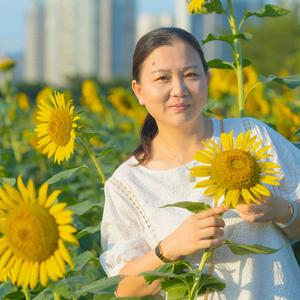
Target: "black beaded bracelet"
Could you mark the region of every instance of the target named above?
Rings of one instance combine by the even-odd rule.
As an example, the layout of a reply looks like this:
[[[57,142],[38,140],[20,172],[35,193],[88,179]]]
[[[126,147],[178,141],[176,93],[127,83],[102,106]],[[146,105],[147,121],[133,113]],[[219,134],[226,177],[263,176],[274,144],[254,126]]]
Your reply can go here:
[[[162,241],[161,240],[155,248],[155,253],[159,259],[166,263],[172,262],[172,261],[165,257],[162,253],[160,245]]]

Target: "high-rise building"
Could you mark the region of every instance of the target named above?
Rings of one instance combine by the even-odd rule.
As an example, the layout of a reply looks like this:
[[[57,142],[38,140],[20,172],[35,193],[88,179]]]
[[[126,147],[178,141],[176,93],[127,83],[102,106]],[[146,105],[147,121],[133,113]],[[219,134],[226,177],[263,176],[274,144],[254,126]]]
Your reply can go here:
[[[100,8],[99,16],[100,22],[99,26],[100,30],[100,35],[98,51],[99,51],[99,64],[98,77],[102,80],[108,80],[114,77],[125,77],[130,76],[131,69],[132,55],[135,43],[136,29],[136,0],[101,0],[99,10]]]
[[[114,77],[130,76],[132,54],[136,38],[135,11],[135,0],[44,0],[33,0],[29,14],[35,16],[28,21],[28,26],[31,30],[26,55],[28,70],[40,69],[36,76],[30,76],[26,73],[25,80],[29,81],[42,80],[49,84],[59,86],[65,84],[68,78],[73,76],[90,77],[97,77],[103,80],[108,80]],[[43,13],[43,17],[38,18],[37,6]],[[32,68],[35,61],[36,67]]]
[[[147,13],[142,13],[138,15],[137,20],[137,27],[136,40],[137,40],[143,35],[152,30],[156,28],[163,27],[165,26],[168,27],[173,25],[173,19],[172,14],[168,13],[155,14]]]
[[[33,0],[30,4],[29,10],[27,13],[27,33],[25,53],[24,72],[24,77],[29,81],[33,82],[38,81],[42,81],[44,77],[44,72],[43,74],[44,66],[44,8],[43,1],[39,0]]]

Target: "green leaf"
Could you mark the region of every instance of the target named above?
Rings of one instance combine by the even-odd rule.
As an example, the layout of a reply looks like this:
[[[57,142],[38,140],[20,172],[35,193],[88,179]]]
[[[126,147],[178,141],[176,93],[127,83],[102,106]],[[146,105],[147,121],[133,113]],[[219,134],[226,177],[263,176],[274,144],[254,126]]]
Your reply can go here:
[[[57,282],[49,283],[49,287],[50,289],[55,291],[56,292],[61,296],[67,299],[73,299],[77,290],[89,283],[88,278],[84,276],[73,276],[75,275],[68,277],[61,280]],[[41,298],[41,300],[45,299]],[[53,299],[52,297],[51,300]]]
[[[14,178],[9,178],[4,177],[0,178],[0,185],[8,184],[12,186],[14,186],[16,182],[16,179]]]
[[[70,178],[76,171],[82,168],[88,168],[87,165],[81,165],[79,167],[63,171],[56,174],[50,178],[46,181],[48,184],[52,184],[57,182],[61,180]]]
[[[299,142],[295,142],[294,144],[293,142],[294,146],[296,146],[300,151],[300,143]]]
[[[249,40],[253,37],[252,36],[250,33],[242,32],[240,32],[240,33],[228,35],[218,35],[220,36],[211,33],[210,32],[206,38],[207,39],[202,40],[202,43],[205,44],[211,41],[222,41],[232,44],[236,39]]]
[[[204,4],[201,10],[200,9],[200,14],[208,14],[212,13],[223,14],[225,11],[220,0],[212,0],[212,1],[204,3]]]
[[[300,137],[300,128],[293,134],[296,136],[298,136],[299,135]]]
[[[298,75],[292,75],[284,77],[280,77],[272,75],[270,75],[267,77],[265,77],[261,75],[259,76],[259,80],[265,83],[275,82],[288,87],[292,89],[296,88],[296,87],[300,86],[300,74],[296,74]]]
[[[53,298],[53,291],[50,289],[48,288],[46,288],[42,290],[38,295],[33,298],[33,300],[52,300]]]
[[[215,290],[222,291],[226,286],[226,284],[222,281],[220,279],[216,278],[211,275],[207,274],[202,274],[200,281],[199,290],[199,294],[204,294],[208,288],[210,290]]]
[[[100,228],[101,224],[100,222],[97,226],[90,226],[86,227],[80,231],[76,234],[76,238],[79,239],[89,234],[94,234],[96,232],[100,232]]]
[[[143,272],[138,275],[140,275],[144,276],[145,281],[149,284],[158,279],[163,279],[178,278],[181,276],[171,272],[156,271],[158,270],[155,271],[151,271]]]
[[[242,244],[234,243],[228,240],[225,241],[232,253],[236,255],[255,254],[271,254],[276,252],[280,249],[275,249],[264,246],[257,244],[251,244],[253,245],[247,244]]]
[[[188,210],[194,213],[197,213],[208,209],[212,207],[211,206],[200,202],[192,202],[187,201],[183,202],[179,202],[171,204],[166,205],[161,208],[168,207],[174,207],[183,208]]]
[[[82,215],[88,211],[92,208],[96,206],[101,206],[100,203],[94,201],[88,200],[81,202],[77,204],[70,206],[69,207],[74,213],[78,215]]]
[[[279,17],[285,15],[290,12],[290,11],[275,5],[268,5],[270,4],[264,6],[264,8],[260,10],[255,12],[245,11],[244,13],[244,17],[245,19],[252,16],[261,17]]]
[[[107,278],[103,278],[99,280],[93,282],[87,285],[75,292],[75,295],[78,297],[87,293],[98,294],[104,294],[113,293],[117,287],[118,284],[121,279],[121,276],[115,276],[113,277]]]
[[[73,258],[74,266],[74,271],[78,271],[82,269],[88,262],[95,258],[91,251],[86,251],[77,256]]]
[[[292,246],[296,260],[297,260],[299,267],[300,265],[300,241],[297,242],[292,245]]]
[[[207,62],[209,67],[211,68],[224,69],[233,69],[232,64],[232,63],[224,61],[220,59],[213,59]]]
[[[164,289],[167,293],[167,299],[170,300],[180,300],[184,299],[187,293],[187,287],[183,282],[179,281],[175,282],[174,282],[170,285],[169,286],[164,288]]]
[[[234,69],[233,66],[236,67],[235,61],[234,63],[221,60],[222,59],[214,59],[209,61],[208,60],[208,65],[210,68],[223,69]],[[245,58],[242,61],[242,65],[243,67],[247,67],[247,66],[251,65],[251,61],[249,59]]]

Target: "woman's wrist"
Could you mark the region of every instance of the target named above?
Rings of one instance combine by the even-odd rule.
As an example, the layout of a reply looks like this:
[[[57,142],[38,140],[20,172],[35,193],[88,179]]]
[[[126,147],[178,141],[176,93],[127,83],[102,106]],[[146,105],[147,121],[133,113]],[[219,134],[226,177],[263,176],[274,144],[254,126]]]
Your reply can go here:
[[[165,240],[160,241],[159,246],[159,248],[163,256],[169,261],[175,261],[179,259],[181,257],[174,254],[169,246],[170,245],[167,239],[163,239]]]
[[[292,225],[296,219],[298,214],[298,207],[296,201],[284,201],[286,202],[285,205],[282,209],[282,216],[279,218],[273,221],[273,223],[282,228],[284,228],[288,227]]]

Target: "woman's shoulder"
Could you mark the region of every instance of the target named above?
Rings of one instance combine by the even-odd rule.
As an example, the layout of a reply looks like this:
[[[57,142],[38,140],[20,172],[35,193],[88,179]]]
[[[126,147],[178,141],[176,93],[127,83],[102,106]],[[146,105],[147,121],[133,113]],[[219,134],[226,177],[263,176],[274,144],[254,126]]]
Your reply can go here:
[[[269,130],[270,128],[267,124],[260,120],[253,117],[238,117],[234,118],[227,118],[223,119],[224,129],[225,132],[229,132],[233,130],[238,133],[238,132],[252,130],[258,130],[260,131],[265,130]]]
[[[133,156],[130,156],[129,158],[122,163],[116,168],[112,174],[107,180],[107,182],[117,181],[115,180],[117,180],[121,182],[125,182],[129,180],[128,179],[132,178],[135,176],[136,170],[138,167],[138,163],[137,159]]]

